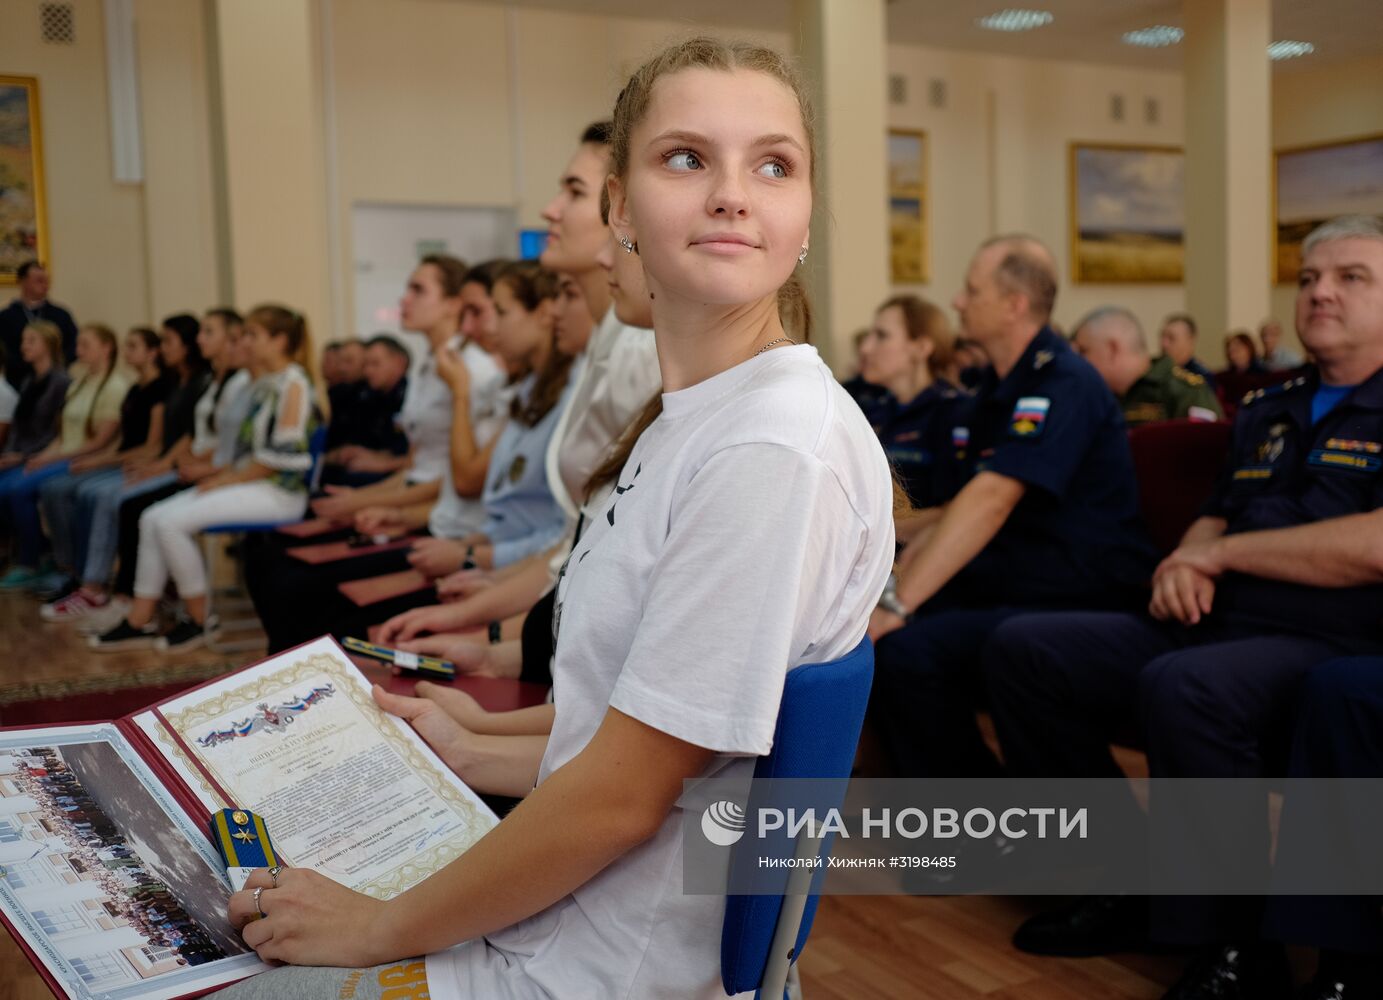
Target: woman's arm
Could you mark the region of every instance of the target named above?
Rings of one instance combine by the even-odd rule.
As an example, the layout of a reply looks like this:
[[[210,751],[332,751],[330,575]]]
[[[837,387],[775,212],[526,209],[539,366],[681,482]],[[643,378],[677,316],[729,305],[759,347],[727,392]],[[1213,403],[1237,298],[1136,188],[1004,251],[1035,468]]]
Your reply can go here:
[[[259,869],[229,903],[230,919],[261,958],[309,965],[364,966],[437,951],[515,924],[557,902],[657,832],[682,793],[684,781],[703,773],[714,753],[668,735],[612,708],[587,746],[530,793],[496,828],[444,869],[389,902],[381,902],[352,891],[309,869],[285,869],[275,889],[266,871]],[[267,917],[255,920],[254,888],[264,888],[260,903]]]
[[[546,559],[538,557],[524,562],[520,570],[459,602],[412,610],[399,615],[384,623],[380,640],[382,644],[389,645],[401,640],[412,639],[424,632],[451,632],[486,627],[490,621],[499,621],[528,611],[553,583]]]

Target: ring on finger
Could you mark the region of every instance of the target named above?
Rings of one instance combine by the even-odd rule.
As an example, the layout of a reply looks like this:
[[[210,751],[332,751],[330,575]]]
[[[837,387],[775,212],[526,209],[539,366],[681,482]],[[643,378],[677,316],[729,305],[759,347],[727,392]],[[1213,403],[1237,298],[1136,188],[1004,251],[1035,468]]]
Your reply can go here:
[[[283,865],[279,864],[271,867],[266,872],[271,878],[274,888],[279,888],[279,874],[285,869]]]
[[[266,917],[261,905],[261,894],[265,891],[264,887],[258,887],[253,890],[252,898],[255,908],[260,918]]]

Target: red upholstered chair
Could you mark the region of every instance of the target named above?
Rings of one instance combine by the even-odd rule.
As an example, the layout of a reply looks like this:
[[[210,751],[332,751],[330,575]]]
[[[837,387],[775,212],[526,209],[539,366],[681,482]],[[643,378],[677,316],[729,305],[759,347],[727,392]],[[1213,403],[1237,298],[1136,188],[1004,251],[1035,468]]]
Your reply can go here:
[[[1231,425],[1223,422],[1211,423],[1176,420],[1142,425],[1131,429],[1129,434],[1144,521],[1155,544],[1165,553],[1173,549],[1213,490],[1229,449]]]

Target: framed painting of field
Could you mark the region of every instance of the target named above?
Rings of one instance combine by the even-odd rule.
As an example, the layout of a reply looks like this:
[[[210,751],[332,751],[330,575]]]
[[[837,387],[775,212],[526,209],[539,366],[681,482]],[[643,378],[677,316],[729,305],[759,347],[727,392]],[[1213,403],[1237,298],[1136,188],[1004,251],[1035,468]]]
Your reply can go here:
[[[25,261],[31,259],[48,260],[48,254],[38,87],[37,78],[0,75],[0,285],[17,282],[16,269]]]
[[[1184,152],[1176,147],[1073,143],[1069,147],[1069,193],[1071,269],[1073,281],[1088,283],[1178,283],[1184,278]]]
[[[1276,243],[1274,257],[1277,283],[1295,282],[1301,261],[1301,243],[1305,236],[1318,225],[1337,216],[1355,214],[1383,216],[1383,134],[1277,151],[1275,158],[1274,234]]]
[[[894,284],[922,284],[929,280],[929,249],[926,236],[927,190],[927,135],[923,131],[891,129],[888,136],[888,184],[891,278]]]

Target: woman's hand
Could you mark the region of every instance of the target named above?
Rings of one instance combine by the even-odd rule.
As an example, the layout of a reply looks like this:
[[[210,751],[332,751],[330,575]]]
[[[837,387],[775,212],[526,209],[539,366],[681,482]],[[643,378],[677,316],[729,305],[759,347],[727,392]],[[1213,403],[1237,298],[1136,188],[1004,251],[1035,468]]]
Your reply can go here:
[[[386,534],[397,537],[406,533],[407,529],[400,511],[396,508],[380,506],[371,506],[355,512],[353,523],[356,531],[364,535]]]
[[[417,539],[407,557],[410,566],[430,579],[437,578],[457,570],[465,561],[470,547],[459,541],[448,539],[426,537]]]
[[[434,352],[437,373],[450,388],[454,397],[452,405],[456,405],[457,398],[464,397],[469,391],[469,371],[458,353],[445,345]]]
[[[382,625],[378,641],[380,645],[395,646],[401,641],[410,640],[425,632],[443,632],[477,628],[482,623],[470,621],[468,616],[456,604],[412,609],[390,619]]]
[[[420,681],[416,689],[424,697],[413,697],[391,694],[377,684],[371,689],[374,699],[381,709],[406,721],[452,771],[461,776],[470,760],[475,738],[473,733],[432,697],[443,689]],[[465,713],[467,710],[454,700],[452,707]],[[458,695],[453,689],[445,689]]]
[[[444,602],[452,602],[462,600],[489,588],[496,583],[490,571],[478,569],[463,569],[440,578],[436,583],[437,592]]]
[[[486,634],[478,630],[467,634],[453,633],[434,635],[398,642],[397,649],[438,658],[453,662],[459,675],[492,677],[499,676],[494,670],[490,655],[491,648]],[[445,701],[452,693],[474,701],[470,696],[455,689],[429,685],[444,693],[438,699]],[[457,719],[470,728],[475,728],[459,714]],[[419,682],[420,691],[422,685],[430,682]]]
[[[351,488],[330,485],[325,487],[326,496],[311,501],[311,509],[316,516],[332,520],[347,521],[354,512],[364,506],[354,495],[355,491]]]
[[[366,967],[405,957],[391,945],[388,924],[388,904],[353,891],[308,868],[284,868],[279,872],[277,888],[267,869],[256,869],[248,878],[245,889],[231,895],[228,908],[230,922],[263,960],[315,966]],[[257,911],[254,890],[261,889]]]
[[[197,482],[195,488],[196,492],[202,493],[233,484],[238,481],[232,472],[222,471],[206,477]]]

